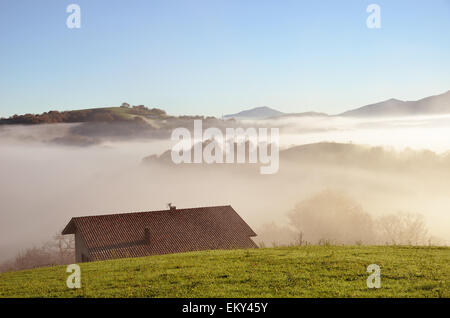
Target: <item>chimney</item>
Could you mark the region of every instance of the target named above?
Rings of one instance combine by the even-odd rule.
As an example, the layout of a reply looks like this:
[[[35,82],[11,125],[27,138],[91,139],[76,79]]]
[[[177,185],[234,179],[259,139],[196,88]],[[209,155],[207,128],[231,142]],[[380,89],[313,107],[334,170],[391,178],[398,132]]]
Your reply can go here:
[[[151,243],[150,238],[150,230],[147,226],[144,230],[144,241],[147,243]]]
[[[176,210],[176,206],[173,206],[172,203],[168,203],[167,206],[168,204],[169,210]]]

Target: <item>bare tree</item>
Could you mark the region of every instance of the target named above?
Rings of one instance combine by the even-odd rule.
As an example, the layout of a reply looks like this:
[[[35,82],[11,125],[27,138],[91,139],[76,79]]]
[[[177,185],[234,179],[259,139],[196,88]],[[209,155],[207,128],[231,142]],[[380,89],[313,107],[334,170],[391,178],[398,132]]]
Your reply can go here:
[[[422,215],[403,212],[400,212],[396,214],[392,214],[381,217],[377,220],[377,226],[380,243],[390,244],[411,245],[425,245],[429,243],[431,238],[428,234],[424,219]]]
[[[53,240],[46,243],[44,247],[49,250],[55,261],[59,264],[66,264],[74,261],[75,247],[75,239],[74,235],[64,235],[57,233],[53,238]]]
[[[56,265],[69,264],[75,262],[75,241],[73,235],[66,235],[56,234],[51,241],[46,242],[42,246],[29,248],[18,253],[14,259],[0,264],[0,272],[15,270],[19,270],[40,267]]]

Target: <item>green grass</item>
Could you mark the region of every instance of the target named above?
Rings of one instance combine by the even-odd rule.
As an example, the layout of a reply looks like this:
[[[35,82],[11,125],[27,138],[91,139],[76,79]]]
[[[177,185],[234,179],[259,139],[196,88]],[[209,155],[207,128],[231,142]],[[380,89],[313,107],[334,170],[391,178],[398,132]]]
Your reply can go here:
[[[88,263],[81,264],[81,289],[67,289],[66,284],[67,274],[65,266],[59,266],[0,274],[0,297],[450,297],[450,247],[358,246],[307,246],[301,247],[271,248],[247,250],[207,251]],[[368,289],[366,285],[368,274],[365,269],[373,262],[381,267],[381,289]]]

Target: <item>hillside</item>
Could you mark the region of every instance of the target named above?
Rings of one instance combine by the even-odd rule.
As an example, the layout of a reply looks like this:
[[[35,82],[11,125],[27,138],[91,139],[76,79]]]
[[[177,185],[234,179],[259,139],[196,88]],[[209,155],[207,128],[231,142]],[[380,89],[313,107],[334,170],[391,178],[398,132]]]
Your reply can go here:
[[[363,246],[304,246],[296,247],[253,249],[249,250],[207,251],[88,263],[81,264],[81,280],[82,288],[71,290],[66,287],[67,272],[65,266],[60,266],[0,274],[0,297],[213,297],[450,297],[450,248],[446,247]],[[369,264],[378,264],[381,268],[381,289],[367,289],[366,282],[368,275],[366,269]]]
[[[291,171],[295,169],[320,165],[325,165],[328,167],[336,165],[342,167],[363,169],[369,171],[386,171],[400,173],[400,172],[420,174],[428,174],[429,178],[434,170],[439,175],[447,173],[450,162],[450,153],[445,153],[440,155],[432,151],[407,149],[403,151],[397,151],[381,147],[375,147],[364,145],[346,143],[324,142],[293,146],[279,151],[279,159],[284,171]],[[154,154],[143,158],[143,163],[148,164],[159,163],[175,167],[171,157],[172,150],[170,149],[158,155]],[[213,164],[209,164],[203,163],[203,167],[207,167],[211,168],[220,166],[224,169],[231,169],[238,168],[243,169],[249,166],[241,165],[235,167],[227,165]],[[198,165],[192,166],[183,165],[183,169],[199,167]],[[206,147],[211,141],[207,141],[203,143],[202,148]],[[193,147],[191,147],[191,161],[194,152]],[[289,163],[294,164],[294,166],[283,166]],[[245,148],[248,153],[248,141]],[[237,147],[235,143],[234,148],[237,153]],[[421,167],[420,172],[417,168],[417,165]]]
[[[142,105],[130,107],[130,106],[97,108],[78,110],[65,111],[61,112],[57,111],[51,111],[40,114],[33,114],[15,115],[8,118],[4,118],[0,119],[0,124],[23,124],[27,125],[34,124],[65,123],[105,122],[126,122],[134,120],[137,118],[144,119],[162,119],[167,117],[165,111],[157,108],[150,109]]]

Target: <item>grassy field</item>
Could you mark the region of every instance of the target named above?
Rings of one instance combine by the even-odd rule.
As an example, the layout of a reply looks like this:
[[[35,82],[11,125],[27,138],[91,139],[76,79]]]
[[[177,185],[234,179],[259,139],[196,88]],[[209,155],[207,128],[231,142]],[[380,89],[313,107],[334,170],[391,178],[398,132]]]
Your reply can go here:
[[[69,274],[64,266],[60,266],[0,274],[0,297],[446,297],[450,297],[450,248],[439,247],[363,246],[308,246],[304,247],[271,248],[248,250],[208,251],[89,263],[81,263],[81,289],[67,289],[66,280]],[[367,289],[366,282],[368,275],[365,268],[372,263],[377,264],[381,267],[381,289]]]

